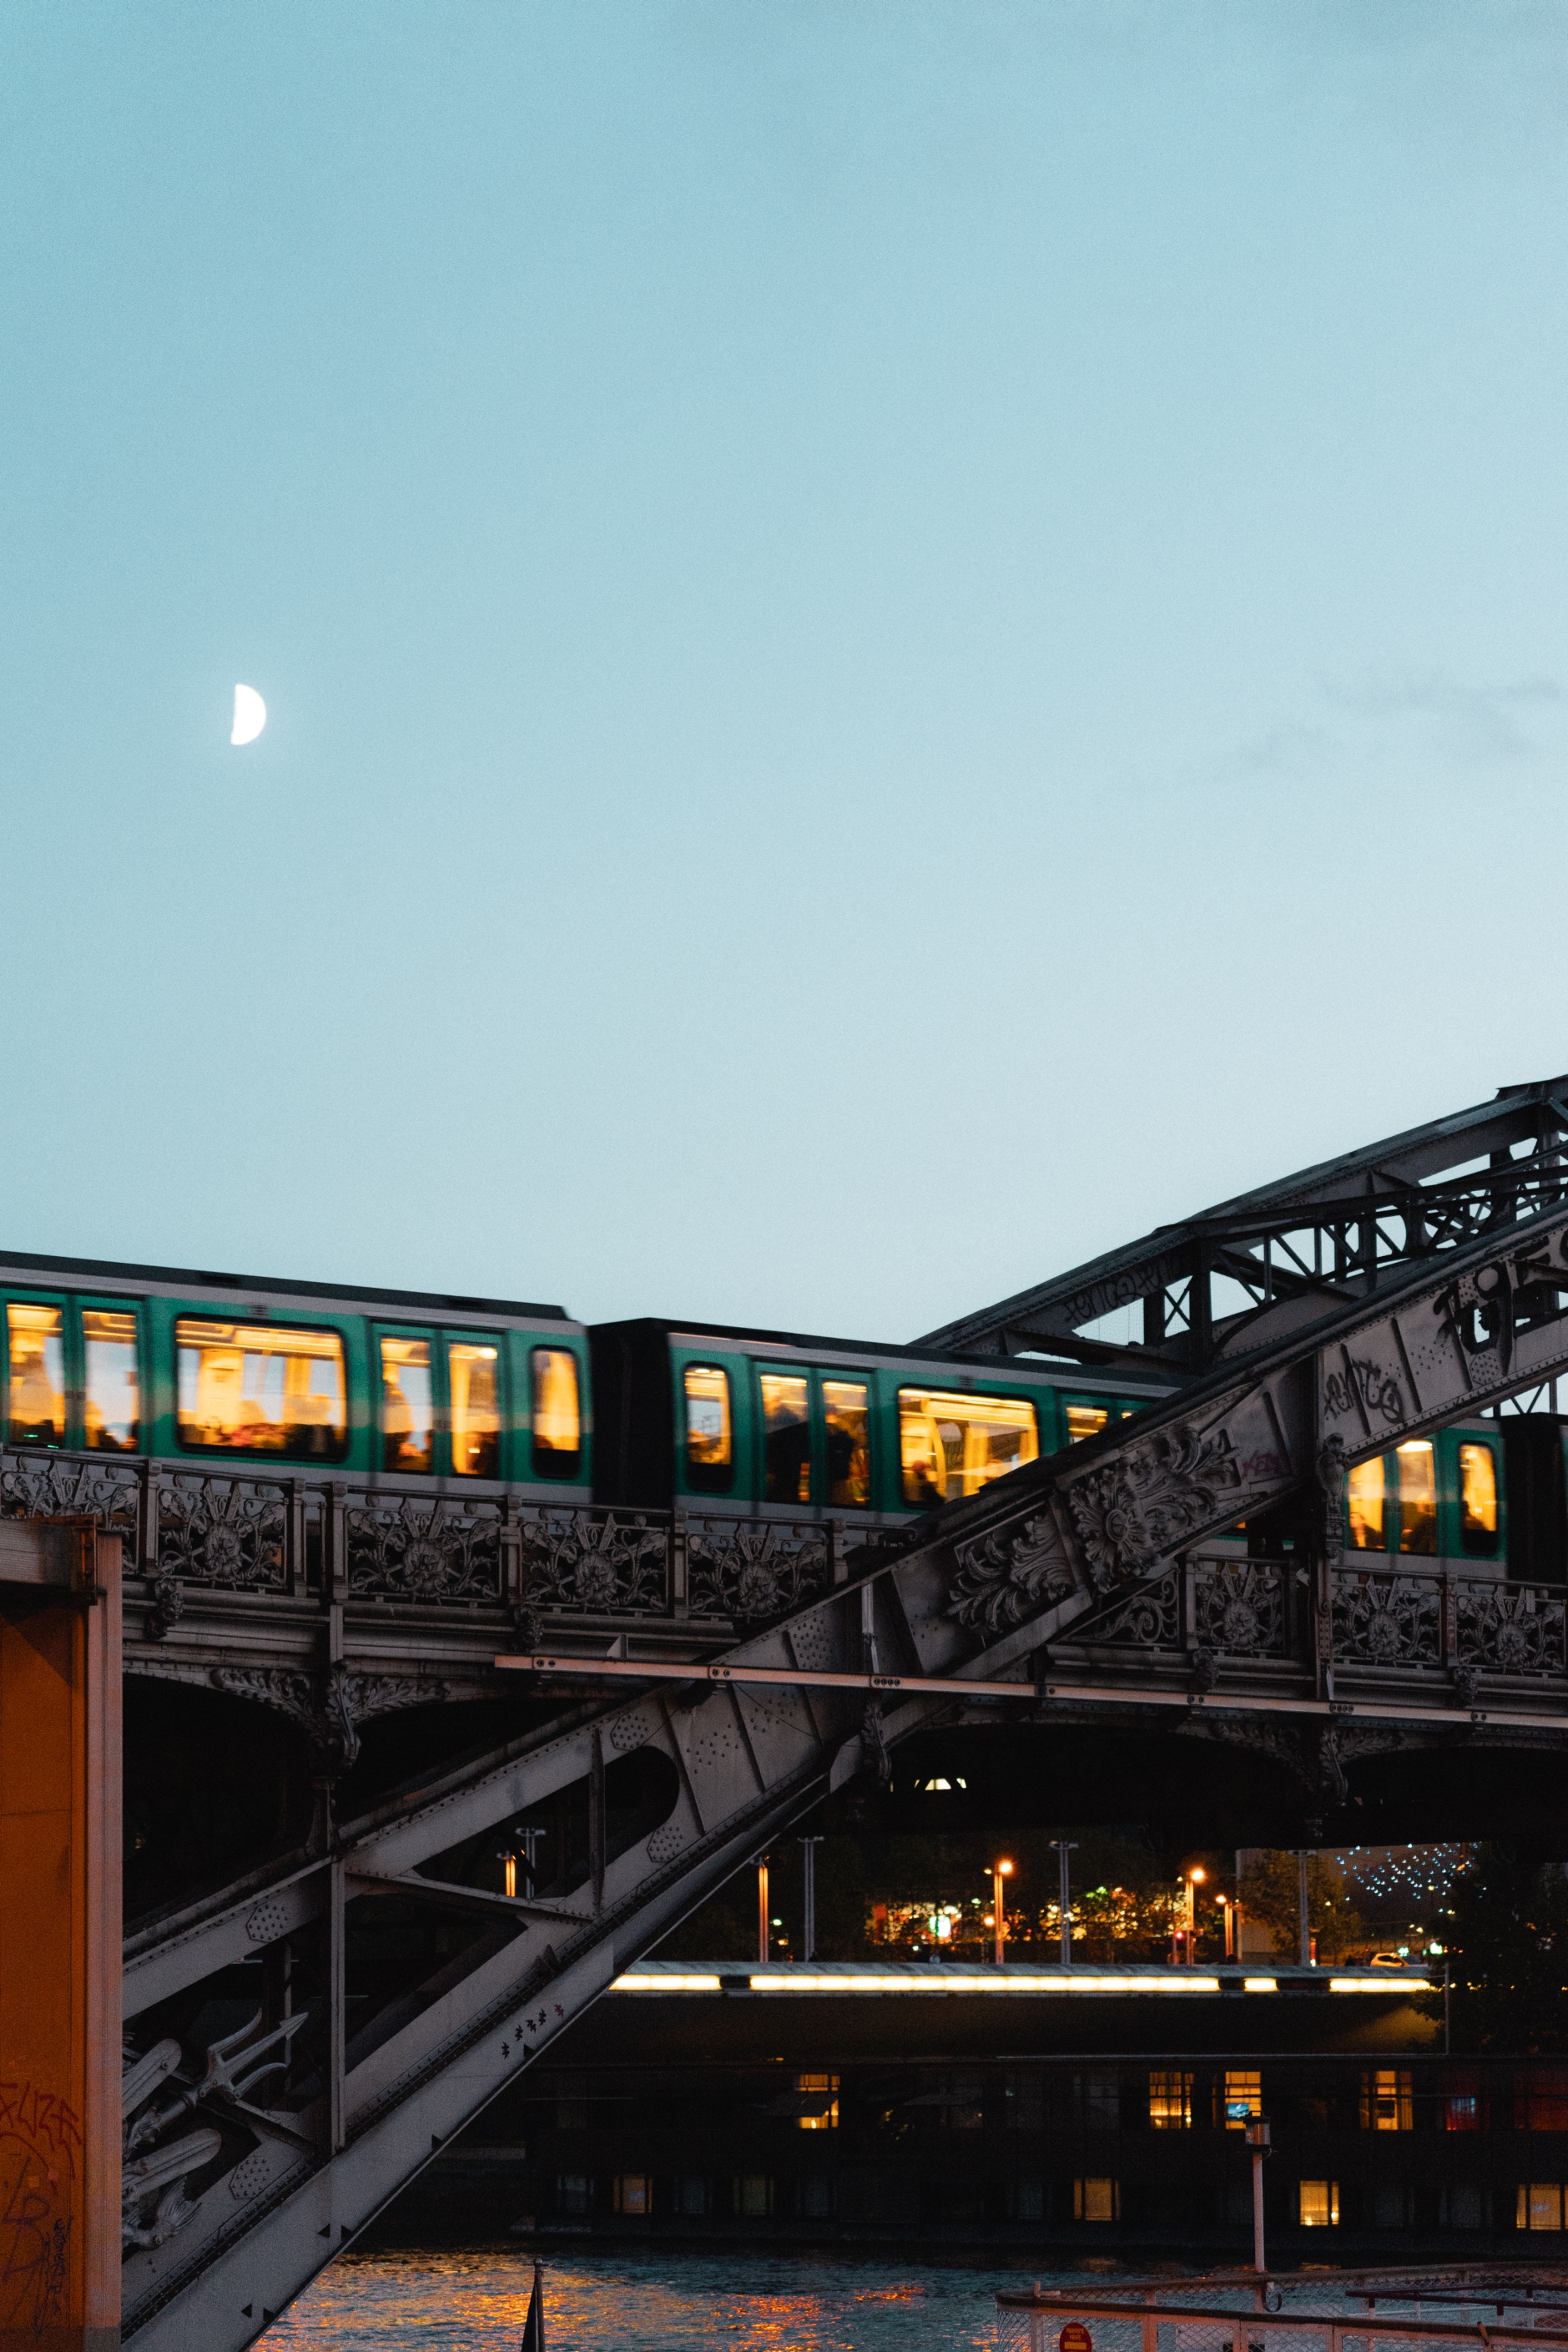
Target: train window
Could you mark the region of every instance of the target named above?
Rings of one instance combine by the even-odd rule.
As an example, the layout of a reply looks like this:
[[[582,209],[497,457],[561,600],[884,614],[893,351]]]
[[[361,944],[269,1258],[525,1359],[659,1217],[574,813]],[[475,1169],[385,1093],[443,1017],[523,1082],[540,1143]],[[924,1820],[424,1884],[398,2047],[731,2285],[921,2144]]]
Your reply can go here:
[[[811,1476],[808,1380],[803,1376],[764,1372],[759,1375],[764,1435],[764,1499],[774,1502],[808,1503],[811,1500]]]
[[[1400,1549],[1405,1554],[1435,1555],[1437,1550],[1437,1499],[1434,1445],[1430,1440],[1406,1442],[1398,1447],[1400,1508]]]
[[[1347,1509],[1349,1541],[1351,1549],[1385,1550],[1385,1473],[1382,1456],[1352,1466],[1347,1478]]]
[[[689,1485],[699,1490],[722,1491],[729,1486],[733,1478],[734,1452],[728,1375],[721,1369],[711,1365],[691,1364],[685,1369],[684,1384],[685,1416],[685,1463]]]
[[[1458,1455],[1461,1548],[1470,1557],[1493,1557],[1497,1553],[1500,1526],[1497,1472],[1493,1449],[1484,1443],[1460,1443]]]
[[[139,1439],[138,1326],[135,1311],[83,1309],[81,1315],[85,1363],[85,1447],[93,1450],[134,1452]]]
[[[446,1345],[453,1469],[455,1475],[494,1478],[499,1475],[498,1348],[494,1344],[453,1340]]]
[[[904,1502],[923,1507],[973,1494],[995,1479],[1038,1457],[1038,1435],[1033,1404],[1023,1400],[902,1389],[899,1392],[902,1483]]]
[[[183,1318],[176,1321],[178,1429],[181,1444],[192,1448],[276,1453],[329,1460],[340,1458],[348,1440],[342,1338],[334,1331],[247,1325],[203,1318]]]
[[[569,1349],[538,1348],[530,1352],[532,1465],[535,1476],[549,1479],[570,1479],[578,1475],[581,1446],[578,1365],[575,1356]]]
[[[11,1301],[6,1309],[9,1354],[9,1434],[12,1443],[57,1447],[65,1443],[65,1388],[62,1310],[57,1307]]]
[[[1098,1434],[1107,1424],[1109,1414],[1107,1407],[1069,1403],[1064,1406],[1069,1444]]]
[[[385,1335],[381,1339],[382,1468],[423,1475],[433,1471],[434,1416],[429,1340]]]
[[[823,1379],[821,1385],[826,1425],[828,1499],[831,1508],[864,1508],[870,1502],[870,1484],[868,1388],[862,1383]]]

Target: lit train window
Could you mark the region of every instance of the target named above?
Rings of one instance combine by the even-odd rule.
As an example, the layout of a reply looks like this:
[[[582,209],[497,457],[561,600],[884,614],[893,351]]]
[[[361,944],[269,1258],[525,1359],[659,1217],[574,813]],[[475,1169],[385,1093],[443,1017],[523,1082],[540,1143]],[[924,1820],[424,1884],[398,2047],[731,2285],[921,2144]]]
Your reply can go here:
[[[1349,1542],[1352,1549],[1385,1550],[1385,1476],[1383,1458],[1379,1456],[1351,1467],[1347,1480],[1347,1509]]]
[[[1437,1499],[1434,1448],[1431,1440],[1409,1441],[1398,1446],[1400,1507],[1400,1550],[1406,1554],[1432,1555],[1437,1552]]]
[[[1069,1443],[1073,1444],[1098,1434],[1106,1425],[1110,1415],[1106,1407],[1068,1403],[1065,1410]]]
[[[811,1500],[808,1381],[804,1376],[766,1373],[759,1374],[764,1431],[764,1498],[772,1502],[808,1503]]]
[[[1491,1557],[1497,1553],[1500,1524],[1496,1465],[1492,1448],[1484,1443],[1460,1443],[1458,1455],[1461,1546],[1467,1556]]]
[[[727,1373],[716,1366],[691,1364],[685,1369],[685,1458],[688,1481],[694,1487],[711,1491],[726,1489],[732,1482],[734,1455],[729,1384]]]
[[[575,1356],[569,1349],[538,1348],[531,1351],[530,1361],[532,1440],[532,1467],[537,1478],[570,1479],[578,1475],[581,1447],[578,1366]]]
[[[830,1508],[865,1507],[870,1501],[870,1483],[868,1390],[865,1384],[824,1379],[821,1385],[826,1424],[828,1496]]]
[[[9,1434],[12,1443],[59,1447],[65,1441],[65,1390],[62,1311],[55,1307],[11,1301],[6,1308],[9,1353]]]
[[[910,1388],[898,1391],[903,1493],[905,1503],[925,1507],[974,1494],[988,1483],[1038,1458],[1038,1435],[1033,1404],[1022,1400],[946,1393]]]
[[[381,1340],[382,1468],[424,1475],[433,1471],[434,1416],[429,1340],[385,1335]]]
[[[329,1460],[340,1458],[348,1439],[342,1339],[336,1332],[246,1324],[183,1317],[176,1324],[179,1438],[184,1447],[283,1454]]]
[[[135,1450],[139,1440],[138,1328],[135,1311],[82,1309],[82,1325],[85,1361],[85,1444],[88,1449],[127,1452]]]
[[[447,1347],[453,1469],[455,1475],[494,1478],[499,1475],[498,1349],[495,1344],[452,1340]]]

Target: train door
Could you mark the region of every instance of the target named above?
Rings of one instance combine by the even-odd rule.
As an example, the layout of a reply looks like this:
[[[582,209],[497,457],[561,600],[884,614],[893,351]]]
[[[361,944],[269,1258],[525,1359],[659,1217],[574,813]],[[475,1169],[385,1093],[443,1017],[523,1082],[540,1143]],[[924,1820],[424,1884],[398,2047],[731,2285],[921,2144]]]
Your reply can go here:
[[[72,1411],[71,1381],[68,1378],[67,1300],[63,1294],[6,1297],[4,1308],[4,1333],[6,1439],[11,1444],[56,1450],[68,1445],[73,1433],[69,1424],[79,1417]]]
[[[429,1475],[434,1473],[437,1423],[435,1383],[437,1349],[434,1334],[427,1328],[376,1326],[371,1335],[375,1359],[372,1378],[377,1398],[378,1427],[376,1463],[381,1471],[409,1475]]]

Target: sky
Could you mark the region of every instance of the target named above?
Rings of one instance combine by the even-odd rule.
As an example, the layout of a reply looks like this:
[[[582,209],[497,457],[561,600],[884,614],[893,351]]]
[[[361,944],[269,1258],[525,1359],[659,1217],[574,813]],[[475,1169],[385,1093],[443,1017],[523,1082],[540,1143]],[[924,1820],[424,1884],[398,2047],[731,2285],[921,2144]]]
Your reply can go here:
[[[0,815],[7,1056],[0,1235],[5,1248],[561,1302],[588,1319],[648,1313],[903,1339],[1241,1189],[1568,1066],[1564,408],[1568,391],[1568,7],[1483,0],[683,0],[10,3],[0,17]],[[260,740],[228,743],[235,683],[267,698]]]

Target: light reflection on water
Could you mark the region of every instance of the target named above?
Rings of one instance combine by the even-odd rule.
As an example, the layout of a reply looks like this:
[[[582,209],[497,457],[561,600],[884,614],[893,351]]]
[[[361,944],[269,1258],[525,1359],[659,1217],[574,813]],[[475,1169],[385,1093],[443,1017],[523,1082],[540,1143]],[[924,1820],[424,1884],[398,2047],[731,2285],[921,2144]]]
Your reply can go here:
[[[545,2273],[548,2352],[994,2352],[993,2292],[1007,2273],[844,2258],[820,2252],[784,2254],[737,2248],[721,2254],[565,2252]],[[265,2335],[267,2352],[408,2352],[416,2332],[427,2352],[517,2352],[533,2273],[525,2253],[487,2250],[348,2255],[329,2269]]]

